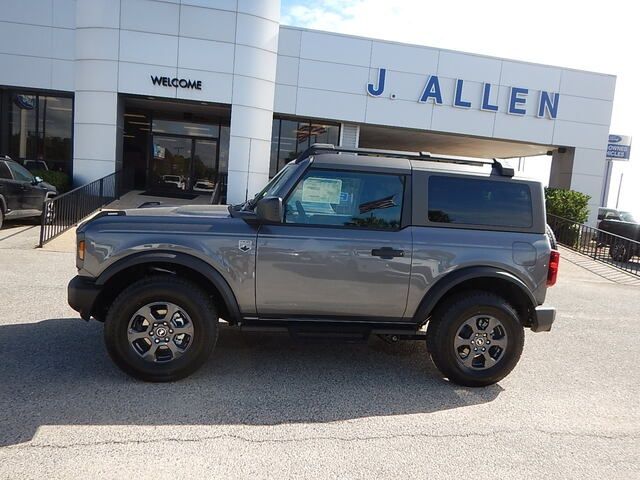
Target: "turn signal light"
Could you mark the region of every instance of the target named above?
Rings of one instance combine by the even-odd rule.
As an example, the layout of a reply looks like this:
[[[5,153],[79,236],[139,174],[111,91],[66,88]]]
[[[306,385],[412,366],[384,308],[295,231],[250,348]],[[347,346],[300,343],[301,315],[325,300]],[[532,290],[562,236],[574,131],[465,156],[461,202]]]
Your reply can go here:
[[[556,284],[559,268],[560,252],[556,250],[552,250],[550,254],[548,273],[547,280],[547,286],[551,287]]]
[[[85,242],[86,241],[82,240],[78,242],[77,250],[77,254],[78,258],[82,261],[84,261],[85,255]]]

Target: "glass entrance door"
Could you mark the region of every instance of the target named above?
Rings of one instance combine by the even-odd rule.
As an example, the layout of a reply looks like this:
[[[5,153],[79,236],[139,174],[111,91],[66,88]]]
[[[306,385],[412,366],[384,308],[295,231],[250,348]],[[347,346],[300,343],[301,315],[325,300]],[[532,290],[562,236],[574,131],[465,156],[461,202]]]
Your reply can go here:
[[[149,170],[149,188],[167,193],[174,191],[178,192],[191,191],[200,194],[210,193],[214,190],[217,179],[218,140],[214,139],[154,134],[152,145],[152,158]]]
[[[214,190],[217,177],[217,140],[209,139],[194,139],[193,170],[190,185],[191,189],[195,192],[202,193],[210,193]]]
[[[158,135],[153,134],[152,146],[153,150],[149,172],[149,185],[151,189],[156,189],[164,191],[183,191],[189,189],[189,180],[191,175],[192,161],[193,142],[192,138]]]

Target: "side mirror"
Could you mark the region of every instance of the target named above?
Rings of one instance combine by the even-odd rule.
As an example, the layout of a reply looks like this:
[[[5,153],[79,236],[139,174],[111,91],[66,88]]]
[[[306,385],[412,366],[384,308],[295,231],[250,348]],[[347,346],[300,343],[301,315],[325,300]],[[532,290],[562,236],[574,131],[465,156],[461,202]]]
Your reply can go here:
[[[37,176],[35,176],[32,182],[35,186],[36,185],[43,182],[43,179],[41,177]]]
[[[273,196],[269,196],[261,199],[257,204],[255,208],[256,217],[260,222],[271,223],[283,223],[284,219],[284,210],[282,200],[282,198]]]

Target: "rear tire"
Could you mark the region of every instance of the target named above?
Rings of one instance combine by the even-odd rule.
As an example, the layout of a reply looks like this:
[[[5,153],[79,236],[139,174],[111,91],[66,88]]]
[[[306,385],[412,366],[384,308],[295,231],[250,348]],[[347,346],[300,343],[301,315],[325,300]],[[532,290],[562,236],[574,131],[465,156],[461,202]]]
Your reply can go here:
[[[472,291],[455,295],[446,300],[444,304],[438,307],[430,321],[427,332],[427,346],[433,362],[443,375],[456,384],[473,387],[485,386],[498,382],[510,373],[517,363],[522,353],[524,342],[524,329],[514,308],[504,299],[492,293],[480,291]]]
[[[0,205],[0,229],[2,228],[4,220],[4,213]]]
[[[218,334],[218,317],[216,309],[210,298],[196,285],[186,280],[166,275],[157,275],[135,282],[124,290],[110,306],[105,321],[104,338],[109,355],[119,368],[129,375],[145,381],[158,382],[173,381],[188,376],[206,362],[216,343]]]

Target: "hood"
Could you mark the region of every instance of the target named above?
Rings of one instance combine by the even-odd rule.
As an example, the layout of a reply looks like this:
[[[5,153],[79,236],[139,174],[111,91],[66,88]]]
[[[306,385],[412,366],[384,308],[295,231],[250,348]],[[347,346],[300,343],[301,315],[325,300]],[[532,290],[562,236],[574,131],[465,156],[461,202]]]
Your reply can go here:
[[[130,209],[125,210],[126,216],[191,216],[217,218],[229,217],[228,205],[185,205],[183,206],[165,206],[149,207]]]
[[[38,183],[38,186],[50,192],[58,193],[57,188],[51,184],[44,181]]]

